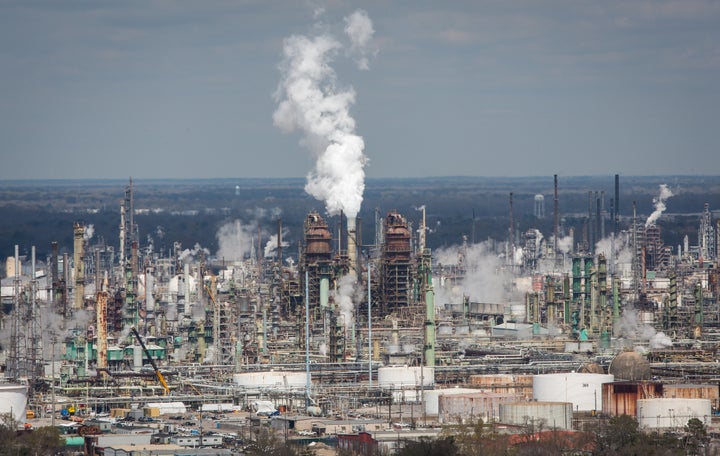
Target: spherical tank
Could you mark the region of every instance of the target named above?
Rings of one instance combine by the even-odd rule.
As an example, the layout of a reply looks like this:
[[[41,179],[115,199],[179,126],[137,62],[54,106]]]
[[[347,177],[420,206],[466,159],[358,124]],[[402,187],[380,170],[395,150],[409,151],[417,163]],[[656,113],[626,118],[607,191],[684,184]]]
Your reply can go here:
[[[619,380],[637,381],[646,380],[651,379],[650,365],[644,355],[634,351],[628,351],[618,354],[612,361],[608,369],[609,373],[614,375]]]
[[[602,384],[614,381],[614,376],[609,374],[579,373],[567,373],[546,374],[533,376],[533,400],[547,402],[571,402],[575,411],[587,411],[600,410],[602,406]]]
[[[638,423],[641,428],[683,428],[691,418],[696,418],[702,421],[706,426],[710,425],[711,419],[711,399],[665,398],[654,398],[652,399],[639,399],[637,402],[637,415]]]

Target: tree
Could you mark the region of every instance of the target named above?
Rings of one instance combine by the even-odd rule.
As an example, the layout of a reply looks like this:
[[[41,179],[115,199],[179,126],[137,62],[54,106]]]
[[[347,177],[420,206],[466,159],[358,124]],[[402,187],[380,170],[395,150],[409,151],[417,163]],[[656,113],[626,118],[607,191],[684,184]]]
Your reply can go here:
[[[448,436],[435,439],[422,438],[417,441],[407,441],[398,453],[398,456],[454,456],[458,455],[458,449],[452,436]]]
[[[246,450],[246,453],[251,456],[296,456],[297,453],[294,449],[280,441],[276,434],[269,429],[261,428],[257,432],[253,441]]]
[[[458,450],[458,454],[462,456],[504,456],[508,454],[509,448],[511,446],[508,435],[495,432],[493,426],[485,423],[482,419],[446,428],[442,435],[447,437],[452,436]]]
[[[705,425],[699,418],[691,418],[685,427],[686,436],[685,437],[685,445],[688,455],[700,455],[700,449],[704,447],[709,441],[707,430]]]
[[[49,426],[37,428],[29,432],[22,434],[17,440],[17,444],[22,450],[19,454],[34,455],[49,455],[54,454],[63,448],[65,442],[61,439],[59,429]]]

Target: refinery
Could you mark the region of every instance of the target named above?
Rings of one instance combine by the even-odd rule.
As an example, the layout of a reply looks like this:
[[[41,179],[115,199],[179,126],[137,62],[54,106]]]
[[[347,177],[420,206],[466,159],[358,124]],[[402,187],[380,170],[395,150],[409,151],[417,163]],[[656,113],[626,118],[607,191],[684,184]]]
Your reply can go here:
[[[289,440],[348,448],[363,441],[392,451],[402,441],[437,436],[450,426],[482,420],[510,434],[533,421],[547,428],[587,432],[599,417],[630,415],[646,430],[681,430],[694,417],[715,433],[720,394],[717,345],[720,334],[718,247],[720,224],[706,203],[697,222],[697,235],[674,247],[664,245],[661,227],[665,203],[673,192],[660,185],[650,216],[641,218],[632,202],[632,216],[620,216],[620,179],[616,174],[614,194],[606,211],[604,193],[590,192],[582,230],[565,229],[555,175],[552,209],[546,210],[543,194],[534,196],[534,218],[552,217],[552,233],[533,228],[521,231],[515,225],[512,192],[508,196],[508,236],[475,244],[466,238],[454,249],[429,249],[425,207],[410,214],[376,211],[375,232],[365,237],[356,218],[309,211],[302,223],[302,239],[293,247],[283,239],[285,221],[278,218],[268,239],[252,238],[252,248],[239,258],[221,257],[201,248],[188,249],[177,243],[162,253],[141,241],[132,181],[124,188],[118,213],[119,237],[114,243],[91,237],[92,225],[73,223],[73,246],[50,245],[47,258],[21,254],[19,245],[7,258],[2,286],[2,363],[5,383],[0,386],[0,408],[22,427],[57,426],[87,454],[129,454],[126,445],[142,446],[155,454],[236,454],[264,427]]]

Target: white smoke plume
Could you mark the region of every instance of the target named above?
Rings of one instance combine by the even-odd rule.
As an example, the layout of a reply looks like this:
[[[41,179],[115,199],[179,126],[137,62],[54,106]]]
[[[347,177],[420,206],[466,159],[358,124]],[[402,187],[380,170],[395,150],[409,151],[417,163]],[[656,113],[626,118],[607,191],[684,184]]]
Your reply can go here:
[[[264,208],[266,207],[258,207],[254,208],[248,208],[244,210],[249,219],[254,220],[275,220],[279,218],[282,214],[282,209],[278,207]]]
[[[465,276],[458,286],[454,288],[435,287],[437,301],[441,306],[447,303],[461,303],[464,296],[468,296],[473,302],[505,303],[517,298],[513,284],[513,275],[504,266],[505,260],[491,250],[490,243],[486,241],[478,244],[469,245],[465,251],[464,258]],[[456,264],[459,257],[458,252],[462,250],[458,247],[452,247],[448,249],[439,249],[434,252],[434,258],[444,265],[451,266]]]
[[[660,193],[657,197],[653,198],[653,201],[655,209],[651,215],[646,219],[645,227],[648,227],[656,222],[662,214],[665,211],[666,207],[665,203],[667,199],[673,196],[672,191],[664,184],[659,185]]]
[[[275,94],[278,107],[273,116],[274,124],[286,133],[298,129],[305,133],[301,143],[317,156],[315,169],[308,174],[305,190],[317,199],[323,201],[329,214],[336,215],[343,210],[348,217],[356,217],[362,203],[364,188],[364,165],[368,161],[364,153],[364,141],[355,131],[355,121],[348,110],[355,101],[355,92],[352,88],[342,89],[338,87],[336,74],[330,64],[343,46],[336,38],[328,33],[313,37],[294,35],[285,39],[283,48],[284,58],[280,66],[282,79]],[[372,37],[372,24],[366,13],[359,11],[346,18],[347,32],[351,39],[351,50],[358,51],[366,48]],[[361,58],[359,62],[361,66],[367,62]]]
[[[331,293],[339,312],[343,319],[343,323],[346,330],[352,328],[354,322],[355,308],[355,303],[361,299],[363,295],[363,289],[356,290],[357,278],[350,273],[340,279],[338,288]]]
[[[573,236],[558,237],[557,248],[560,253],[567,254],[571,253],[573,248]],[[550,236],[550,241],[551,245],[554,245],[554,236]]]
[[[94,225],[92,224],[88,224],[85,228],[85,233],[84,231],[83,239],[84,241],[88,241],[93,237],[94,233]]]
[[[623,313],[621,318],[617,326],[618,335],[635,341],[642,342],[647,341],[650,349],[657,349],[670,347],[673,343],[670,337],[662,332],[657,332],[651,325],[641,322],[636,309],[626,309]]]
[[[264,250],[264,258],[277,257],[277,249],[278,245],[277,240],[277,235],[270,235],[269,239],[265,245]],[[283,239],[289,234],[289,230],[283,227],[281,236]],[[289,247],[289,243],[283,240],[282,245],[283,249]]]
[[[613,269],[617,275],[623,277],[630,276],[632,272],[631,270],[632,266],[633,254],[629,236],[620,236],[615,238],[607,237],[602,239],[596,243],[595,252],[598,254],[604,254],[609,262],[613,262],[615,266]]]
[[[204,248],[197,242],[192,249],[186,249],[181,252],[178,257],[179,261],[185,263],[192,262],[201,252],[207,255],[211,254],[208,249]]]
[[[257,231],[257,226],[254,222],[248,225],[237,219],[232,222],[227,223],[220,227],[216,234],[218,241],[219,248],[217,254],[217,258],[222,258],[228,261],[242,261],[249,255],[253,247],[253,236]]]
[[[367,70],[369,67],[368,54],[374,55],[377,54],[377,49],[372,47],[372,40],[374,33],[373,24],[365,11],[361,10],[357,10],[345,18],[346,26],[344,30],[346,34],[351,40],[351,46],[350,50],[351,54],[355,56],[356,63],[360,69]]]

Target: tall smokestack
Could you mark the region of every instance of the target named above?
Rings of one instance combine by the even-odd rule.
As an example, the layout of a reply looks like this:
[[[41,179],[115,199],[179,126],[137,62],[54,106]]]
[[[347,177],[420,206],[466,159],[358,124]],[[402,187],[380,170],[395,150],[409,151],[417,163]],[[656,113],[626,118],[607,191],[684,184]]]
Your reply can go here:
[[[277,259],[278,265],[281,269],[282,267],[282,219],[278,217],[277,240]]]
[[[558,251],[559,222],[559,216],[558,193],[558,177],[556,173],[554,176],[554,224],[553,228],[554,240],[554,245],[553,247],[554,251],[554,255],[557,255]]]
[[[615,178],[614,211],[614,220],[613,218],[614,227],[613,227],[615,235],[617,236],[619,232],[619,215],[620,211],[619,190],[619,175],[615,173]]]
[[[347,247],[348,261],[350,268],[350,274],[356,274],[357,270],[357,239],[356,218],[347,216],[347,221]]]
[[[510,250],[509,254],[510,260],[510,266],[514,265],[514,259],[515,255],[514,250],[514,234],[515,228],[514,230],[513,209],[513,194],[514,193],[510,192],[509,197],[509,219],[510,223],[509,230],[509,242]]]
[[[107,354],[107,301],[108,294],[105,288],[107,281],[107,277],[105,277],[100,289],[97,293],[96,298],[96,325],[97,347],[97,365],[98,369],[107,369],[108,365]],[[107,373],[103,372],[101,376],[105,377]]]
[[[85,280],[84,275],[84,241],[85,227],[83,223],[76,222],[74,225],[74,277],[75,283],[74,294],[73,309],[78,310],[83,308],[84,300],[84,284]]]

